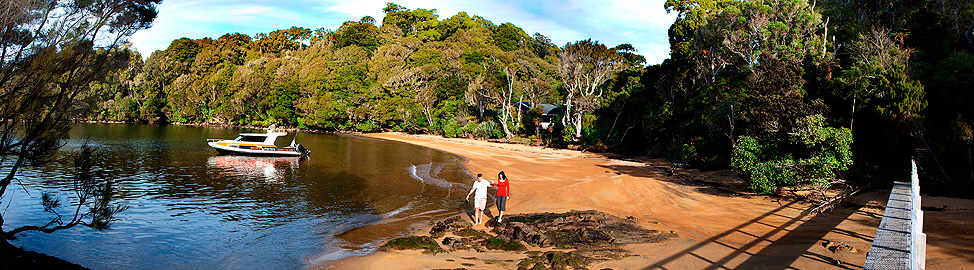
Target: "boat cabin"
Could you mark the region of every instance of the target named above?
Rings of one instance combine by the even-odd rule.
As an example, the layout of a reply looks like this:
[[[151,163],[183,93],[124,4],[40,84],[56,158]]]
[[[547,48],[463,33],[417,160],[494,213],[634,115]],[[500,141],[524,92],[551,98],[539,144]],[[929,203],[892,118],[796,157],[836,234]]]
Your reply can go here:
[[[270,132],[266,133],[242,133],[235,139],[232,141],[243,142],[248,142],[262,145],[263,146],[274,146],[277,138],[283,136],[287,135],[287,133],[275,132]]]

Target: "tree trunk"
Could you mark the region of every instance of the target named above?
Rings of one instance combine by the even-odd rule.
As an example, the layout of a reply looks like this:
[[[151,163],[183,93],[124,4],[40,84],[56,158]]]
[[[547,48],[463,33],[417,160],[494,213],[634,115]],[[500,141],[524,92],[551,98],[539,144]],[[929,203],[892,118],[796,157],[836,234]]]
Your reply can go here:
[[[850,124],[849,128],[851,132],[853,127],[854,122],[856,105],[857,97],[857,91],[854,91],[854,96],[853,98],[851,111],[850,118]]]
[[[508,122],[507,120],[509,113],[508,103],[509,102],[505,101],[502,110],[502,116],[500,120],[502,128],[505,134],[505,139],[509,141],[513,136],[510,131],[508,126]]]
[[[616,112],[616,117],[614,118],[612,126],[611,126],[609,131],[607,132],[606,141],[607,143],[611,136],[614,129],[618,122],[618,120],[622,113]]]
[[[566,128],[570,126],[571,118],[571,112],[572,104],[571,100],[573,95],[574,94],[570,92],[567,97],[566,99],[565,106],[565,110],[564,114],[562,118],[562,126]]]
[[[508,119],[511,115],[510,108],[511,103],[513,94],[513,81],[512,76],[508,75],[508,79],[509,81],[508,86],[508,90],[504,94],[503,98],[504,98],[502,110],[502,124],[503,130],[505,134],[505,139],[509,141],[514,135],[510,132]]]
[[[575,139],[576,141],[580,141],[582,137],[582,113],[579,111],[576,112],[575,121],[576,122],[575,129]]]
[[[516,132],[521,133],[521,129],[522,113],[521,111],[523,95],[518,97],[519,98],[517,106],[517,118],[514,120],[516,124],[515,126],[516,128]]]
[[[429,107],[423,106],[424,107],[423,110],[426,115],[427,120],[430,128],[434,126]]]
[[[971,172],[971,179],[974,180],[974,160],[972,160],[971,145],[972,144],[968,144],[968,155],[969,165]]]
[[[481,89],[477,91],[477,103],[479,115],[479,118],[483,118],[484,112],[485,111],[484,106],[482,89]]]

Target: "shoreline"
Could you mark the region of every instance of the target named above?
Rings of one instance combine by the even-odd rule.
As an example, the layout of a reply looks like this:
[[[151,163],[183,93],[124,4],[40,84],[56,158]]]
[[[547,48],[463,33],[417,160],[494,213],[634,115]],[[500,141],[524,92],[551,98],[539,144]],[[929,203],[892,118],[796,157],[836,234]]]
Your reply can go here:
[[[602,154],[464,139],[453,139],[430,135],[412,135],[397,133],[370,133],[352,135],[419,145],[461,156],[469,174],[483,173],[490,176],[500,170],[506,171],[513,184],[507,213],[514,214],[595,210],[622,217],[631,217],[643,228],[675,233],[680,236],[665,243],[628,245],[635,256],[589,265],[593,269],[691,268],[723,267],[736,268],[775,267],[794,267],[802,269],[838,269],[861,268],[882,214],[888,190],[874,190],[854,197],[842,207],[831,212],[812,216],[805,214],[806,206],[786,198],[773,198],[748,192],[742,181],[727,171],[700,172],[694,169],[681,169],[671,176],[660,174],[671,164],[662,160],[648,160],[609,154]],[[928,239],[927,266],[946,267],[974,267],[974,255],[962,256],[957,251],[974,245],[969,226],[974,223],[974,200],[929,197],[924,199],[924,205],[954,205],[949,210],[927,213],[926,219]],[[488,261],[516,259],[525,255],[497,252],[481,252],[465,251],[432,256],[410,251],[377,251],[364,256],[349,257],[321,264],[312,263],[309,268],[365,269],[398,269],[471,267],[493,269],[513,269],[510,265],[481,264],[463,259],[475,257]],[[424,235],[432,224],[412,224],[411,235]],[[833,252],[828,248],[838,244],[846,244],[856,250]],[[949,226],[937,227],[929,225],[954,220]],[[950,243],[934,242],[937,238],[949,239]],[[488,229],[479,224],[475,229]]]
[[[89,124],[111,124],[134,125],[148,125],[163,126],[168,125],[213,128],[241,128],[262,130],[266,130],[268,126],[244,125],[213,123],[190,123],[168,122],[138,122],[116,121],[92,120],[73,120],[72,123]],[[364,133],[349,131],[325,131],[313,129],[301,129],[297,127],[289,126],[276,127],[286,131],[300,131],[305,133],[322,134],[340,134],[355,135],[364,134]]]

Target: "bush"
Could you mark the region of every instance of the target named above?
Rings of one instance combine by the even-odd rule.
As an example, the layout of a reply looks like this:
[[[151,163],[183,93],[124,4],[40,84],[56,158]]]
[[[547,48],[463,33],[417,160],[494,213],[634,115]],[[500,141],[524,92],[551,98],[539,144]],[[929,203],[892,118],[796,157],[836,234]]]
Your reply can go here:
[[[374,123],[370,121],[366,121],[358,124],[354,127],[359,130],[363,132],[372,132],[376,131],[380,129],[380,127]]]
[[[534,135],[538,133],[539,129],[538,125],[542,119],[543,107],[539,106],[536,106],[525,112],[522,116],[521,121],[521,125],[523,129],[523,133],[526,135]]]
[[[450,119],[442,126],[443,136],[447,138],[451,138],[466,137],[466,133],[462,125],[457,121],[453,119]]]
[[[504,134],[500,126],[497,122],[490,120],[481,123],[477,126],[473,133],[477,138],[486,139],[494,139],[503,138]]]
[[[851,150],[852,138],[851,131],[846,128],[824,127],[824,117],[820,115],[810,115],[799,120],[786,141],[767,140],[763,142],[749,136],[742,136],[738,138],[731,166],[748,180],[752,189],[765,194],[776,194],[779,188],[791,186],[812,185],[823,188],[829,188],[829,179],[837,177],[838,172],[847,170],[853,163]],[[796,155],[804,158],[795,159]]]
[[[468,121],[467,123],[463,125],[462,129],[465,135],[466,134],[473,134],[476,129],[477,129],[478,125],[478,123],[474,121]]]

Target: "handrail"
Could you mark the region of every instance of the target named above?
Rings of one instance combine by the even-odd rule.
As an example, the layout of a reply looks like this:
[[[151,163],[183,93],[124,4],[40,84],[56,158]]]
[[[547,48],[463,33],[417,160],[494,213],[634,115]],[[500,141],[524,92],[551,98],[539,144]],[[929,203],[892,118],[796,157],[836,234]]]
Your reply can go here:
[[[921,270],[925,269],[926,234],[922,232],[923,224],[923,214],[919,192],[919,180],[915,161],[911,161],[912,169],[910,181],[895,181],[881,221],[865,263],[862,269],[904,269]]]

